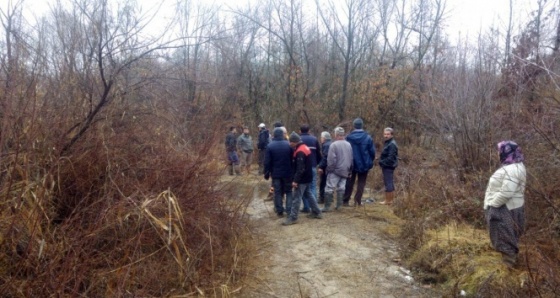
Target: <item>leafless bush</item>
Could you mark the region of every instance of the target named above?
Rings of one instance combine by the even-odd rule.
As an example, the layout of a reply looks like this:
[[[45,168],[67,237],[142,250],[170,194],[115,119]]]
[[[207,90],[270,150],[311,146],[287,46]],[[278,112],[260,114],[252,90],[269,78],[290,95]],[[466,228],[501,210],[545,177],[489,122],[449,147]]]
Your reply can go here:
[[[110,117],[84,137],[86,141],[77,143],[69,155],[58,159],[53,155],[44,155],[48,150],[25,150],[2,164],[8,173],[0,191],[2,199],[0,269],[2,273],[0,292],[12,296],[78,295],[97,296],[164,296],[172,294],[200,293],[236,283],[243,272],[239,260],[246,257],[247,250],[243,245],[242,213],[248,201],[242,199],[217,187],[222,168],[218,161],[221,150],[210,150],[220,129],[214,129],[212,133],[191,133],[197,142],[177,138],[177,129],[160,121],[157,115],[146,113],[133,113],[126,117]],[[52,160],[45,169],[44,160]],[[208,122],[208,127],[221,124]]]

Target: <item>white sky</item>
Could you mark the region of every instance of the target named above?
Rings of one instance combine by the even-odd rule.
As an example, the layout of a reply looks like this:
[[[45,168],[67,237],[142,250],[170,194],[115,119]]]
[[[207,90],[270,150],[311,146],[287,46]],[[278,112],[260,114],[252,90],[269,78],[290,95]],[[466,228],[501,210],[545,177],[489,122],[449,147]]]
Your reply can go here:
[[[510,0],[447,0],[447,9],[446,30],[452,40],[459,37],[463,38],[467,35],[474,36],[478,35],[481,28],[484,31],[488,30],[492,25],[499,26],[500,29],[505,30],[507,26]],[[48,3],[55,0],[24,0],[24,5],[26,9],[25,17],[33,18],[42,14],[48,10]],[[535,8],[535,4],[536,0],[513,0],[514,6],[514,20],[517,21],[525,19],[531,10]],[[161,0],[136,0],[139,4],[143,6],[144,10],[152,9],[162,2]],[[247,0],[198,0],[206,3],[211,2],[236,3],[243,2]],[[163,10],[172,8],[175,0],[163,0],[165,4],[162,7]],[[9,2],[15,2],[18,0],[0,0],[0,8],[5,10]],[[173,14],[168,11],[166,15]],[[157,23],[152,26],[157,27]]]
[[[505,31],[507,27],[509,19],[509,6],[510,0],[447,0],[447,5],[448,17],[446,22],[447,26],[446,30],[450,36],[456,38],[460,36],[463,38],[467,35],[474,36],[478,35],[481,29],[484,31],[488,30],[491,26],[496,26]],[[513,0],[513,17],[514,23],[519,21],[527,19],[529,12],[536,7],[534,0]]]

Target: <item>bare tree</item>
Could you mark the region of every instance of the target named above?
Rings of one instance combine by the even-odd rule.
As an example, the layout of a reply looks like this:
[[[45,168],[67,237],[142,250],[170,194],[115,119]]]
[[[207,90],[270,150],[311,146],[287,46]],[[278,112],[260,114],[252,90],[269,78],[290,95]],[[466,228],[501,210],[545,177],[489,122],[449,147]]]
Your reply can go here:
[[[345,112],[351,79],[352,73],[359,64],[364,56],[365,51],[371,43],[375,40],[380,28],[371,25],[370,21],[373,17],[370,5],[370,1],[364,0],[349,0],[345,1],[343,7],[338,7],[334,1],[327,1],[326,8],[323,10],[323,4],[316,0],[318,11],[336,49],[343,59],[343,63],[342,83],[340,95],[338,102],[338,115],[339,121],[343,121],[346,117]],[[342,36],[338,36],[338,32],[342,32]]]
[[[82,89],[77,99],[87,103],[84,116],[79,118],[66,132],[65,136],[70,138],[61,145],[60,154],[65,155],[77,141],[81,139],[97,119],[102,110],[118,97],[123,95],[124,89],[115,87],[122,78],[121,74],[139,60],[150,55],[155,51],[166,47],[155,40],[139,38],[142,32],[148,24],[147,19],[137,16],[132,2],[126,1],[117,6],[107,0],[86,1],[82,0],[74,0],[69,10],[60,4],[55,8],[55,12],[64,14],[72,18],[72,23],[75,36],[79,41],[71,39],[69,45],[61,34],[60,44],[53,45],[68,53],[71,59],[62,65],[68,65],[68,71],[76,71],[82,79]],[[64,21],[59,18],[54,23]],[[66,24],[62,24],[57,28],[63,28]],[[70,46],[77,42],[77,47]]]

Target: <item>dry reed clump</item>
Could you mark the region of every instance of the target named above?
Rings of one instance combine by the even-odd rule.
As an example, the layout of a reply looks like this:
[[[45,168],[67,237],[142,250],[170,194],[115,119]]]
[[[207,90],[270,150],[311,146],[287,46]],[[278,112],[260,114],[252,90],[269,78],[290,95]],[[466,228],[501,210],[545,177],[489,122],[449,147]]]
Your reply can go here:
[[[442,284],[442,288],[451,295],[458,295],[461,291],[470,297],[502,295],[525,292],[529,289],[528,273],[522,270],[509,269],[501,260],[501,255],[492,249],[486,230],[480,230],[464,224],[452,223],[438,229],[425,231],[423,244],[406,261],[418,273],[418,277],[425,282],[433,282]]]
[[[0,293],[12,297],[55,296],[89,296],[94,297],[127,296],[168,296],[173,295],[230,293],[244,273],[241,265],[247,253],[242,215],[246,202],[242,200],[231,202],[228,194],[216,187],[221,169],[210,166],[217,155],[208,149],[216,142],[213,134],[197,139],[197,145],[190,144],[188,140],[178,140],[171,131],[157,135],[151,131],[158,119],[144,119],[146,125],[138,126],[133,123],[121,123],[116,129],[110,122],[89,135],[86,142],[77,143],[70,155],[58,159],[53,156],[21,154],[9,161],[3,160],[3,169],[7,169],[0,186],[1,205],[0,224]],[[52,161],[50,167],[37,166],[47,159]]]

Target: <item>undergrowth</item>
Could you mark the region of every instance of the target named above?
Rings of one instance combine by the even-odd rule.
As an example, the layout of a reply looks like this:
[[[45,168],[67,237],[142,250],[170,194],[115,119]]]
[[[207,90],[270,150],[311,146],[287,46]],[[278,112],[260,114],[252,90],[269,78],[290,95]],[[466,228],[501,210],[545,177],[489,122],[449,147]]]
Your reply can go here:
[[[188,133],[194,140],[177,137],[181,134],[173,129],[162,129],[161,122],[154,114],[144,114],[141,120],[137,117],[104,122],[82,142],[76,144],[69,155],[59,156],[52,149],[53,144],[45,144],[12,152],[3,158],[0,191],[0,292],[7,297],[69,296],[112,297],[132,296],[153,297],[180,295],[210,295],[226,297],[232,294],[245,273],[243,265],[249,254],[245,224],[242,216],[248,200],[238,197],[233,189],[220,188],[219,179],[223,170],[221,151],[214,149],[220,129],[215,129],[209,134]]]
[[[543,166],[538,160],[526,163],[531,176],[526,196],[526,230],[520,242],[520,259],[517,268],[509,269],[501,260],[501,255],[491,247],[484,219],[484,212],[482,207],[487,180],[492,173],[492,169],[477,172],[459,173],[455,171],[449,156],[438,157],[437,151],[427,154],[422,148],[404,149],[403,156],[431,156],[429,158],[401,164],[397,171],[397,199],[393,207],[394,213],[405,221],[401,226],[399,238],[401,242],[403,262],[416,272],[416,278],[424,283],[432,284],[441,289],[446,296],[489,297],[548,297],[558,295],[560,287],[560,269],[557,265],[560,258],[554,207],[552,203],[554,195],[548,194],[544,190],[548,187],[555,189],[543,176],[536,181],[535,176],[542,175],[541,169],[536,171],[535,167]],[[539,199],[546,196],[549,200]],[[539,214],[534,212],[541,209]]]

